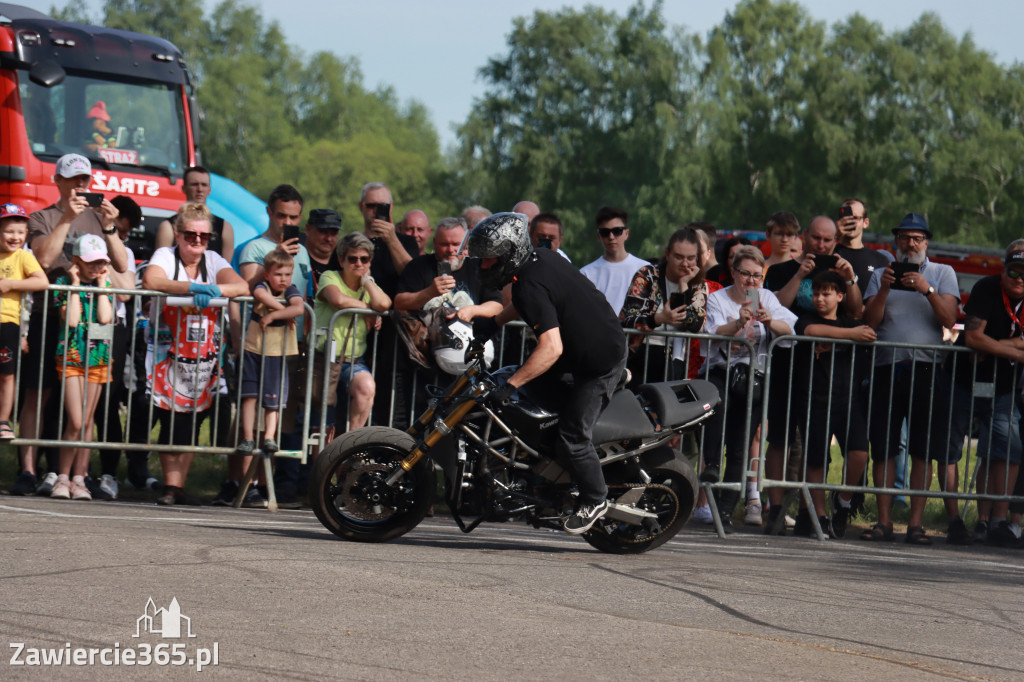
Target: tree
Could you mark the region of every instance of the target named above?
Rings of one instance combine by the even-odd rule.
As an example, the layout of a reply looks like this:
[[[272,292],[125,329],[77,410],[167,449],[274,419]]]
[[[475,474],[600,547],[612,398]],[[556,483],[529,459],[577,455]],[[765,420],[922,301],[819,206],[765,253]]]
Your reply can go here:
[[[598,252],[591,218],[601,204],[618,205],[633,213],[630,230],[644,251],[659,252],[673,224],[665,216],[681,217],[696,209],[695,188],[690,182],[696,174],[688,116],[691,103],[684,88],[689,52],[684,41],[669,31],[661,15],[660,1],[648,10],[639,2],[623,17],[596,7],[536,13],[530,18],[514,19],[506,56],[490,60],[480,71],[489,88],[459,132],[461,145],[457,159],[464,201],[507,210],[519,199],[530,198],[546,210],[557,210],[567,229],[566,244],[576,256]]]

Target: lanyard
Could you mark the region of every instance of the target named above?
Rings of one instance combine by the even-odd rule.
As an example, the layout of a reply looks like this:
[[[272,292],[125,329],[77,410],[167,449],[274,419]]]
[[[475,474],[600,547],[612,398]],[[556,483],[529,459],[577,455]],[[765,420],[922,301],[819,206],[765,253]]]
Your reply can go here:
[[[1014,334],[1014,329],[1018,332],[1024,332],[1024,326],[1011,307],[1008,296],[1005,290],[1001,288],[1002,298],[1006,312],[1015,327],[1011,329],[1011,338]],[[1021,304],[1020,302],[1016,305],[1019,311]]]

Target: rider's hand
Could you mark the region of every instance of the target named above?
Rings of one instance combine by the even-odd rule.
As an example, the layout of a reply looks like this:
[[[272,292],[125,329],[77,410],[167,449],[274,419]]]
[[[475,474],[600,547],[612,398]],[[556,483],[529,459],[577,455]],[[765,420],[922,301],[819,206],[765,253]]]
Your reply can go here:
[[[488,402],[492,405],[498,407],[503,407],[508,405],[510,396],[517,390],[516,387],[506,382],[503,382],[492,390],[488,397]]]

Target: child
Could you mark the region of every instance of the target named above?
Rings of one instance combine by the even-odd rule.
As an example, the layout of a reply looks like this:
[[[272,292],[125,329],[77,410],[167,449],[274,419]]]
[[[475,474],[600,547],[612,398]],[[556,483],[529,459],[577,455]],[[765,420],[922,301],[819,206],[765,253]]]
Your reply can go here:
[[[20,323],[21,319],[23,292],[45,290],[49,282],[34,256],[22,248],[26,240],[28,225],[28,215],[20,205],[3,203],[0,207],[0,300],[0,441],[12,440],[15,436],[9,421],[13,407],[15,390],[14,383],[19,348],[22,344]],[[14,494],[27,494],[34,490],[35,481],[34,462],[23,463],[23,470],[11,491]]]
[[[60,311],[61,319],[56,356],[57,371],[64,384],[66,422],[62,437],[64,441],[91,441],[95,411],[103,386],[111,381],[110,360],[110,344],[113,332],[114,304],[112,295],[85,291],[79,292],[55,291],[53,300]],[[56,284],[88,287],[109,288],[111,284],[108,274],[109,259],[106,244],[99,236],[88,234],[80,237],[73,245],[72,262],[66,274],[57,279]],[[57,478],[50,497],[61,499],[92,500],[91,495],[83,481],[89,465],[90,447],[61,447]]]
[[[304,313],[304,297],[292,281],[294,262],[292,256],[280,250],[273,250],[264,257],[264,280],[254,287],[253,295],[255,299],[245,339],[242,373],[242,421],[243,441],[236,447],[240,455],[251,455],[255,447],[256,400],[260,395],[260,383],[262,377],[262,406],[264,410],[265,434],[261,449],[267,454],[279,450],[275,440],[279,411],[287,400],[289,384],[284,357],[298,354],[295,320]],[[287,306],[276,300],[282,297],[288,302]]]
[[[868,456],[867,428],[864,406],[859,398],[859,390],[852,380],[854,345],[804,342],[798,344],[794,360],[795,390],[806,393],[801,400],[807,407],[807,412],[795,412],[794,417],[800,420],[798,427],[805,435],[806,476],[809,483],[823,483],[830,456],[831,439],[835,436],[847,463],[844,483],[856,485],[860,482],[866,468]],[[796,334],[868,342],[876,340],[875,331],[870,327],[838,314],[847,289],[843,277],[830,271],[817,275],[812,282],[812,301],[815,311],[801,316],[796,323]],[[833,538],[843,538],[851,511],[852,493],[832,493],[832,520],[825,515],[825,490],[813,489],[810,493],[822,527]]]

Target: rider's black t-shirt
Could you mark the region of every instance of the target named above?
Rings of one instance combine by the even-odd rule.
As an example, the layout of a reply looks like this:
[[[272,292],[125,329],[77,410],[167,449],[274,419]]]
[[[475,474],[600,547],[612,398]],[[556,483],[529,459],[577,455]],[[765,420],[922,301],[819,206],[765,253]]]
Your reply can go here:
[[[625,336],[618,319],[602,293],[570,263],[556,253],[539,248],[518,271],[512,284],[512,301],[519,314],[538,336],[551,329],[558,327],[563,345],[563,353],[555,367],[556,371],[569,372],[578,378],[604,375],[624,359],[626,351]]]

